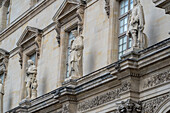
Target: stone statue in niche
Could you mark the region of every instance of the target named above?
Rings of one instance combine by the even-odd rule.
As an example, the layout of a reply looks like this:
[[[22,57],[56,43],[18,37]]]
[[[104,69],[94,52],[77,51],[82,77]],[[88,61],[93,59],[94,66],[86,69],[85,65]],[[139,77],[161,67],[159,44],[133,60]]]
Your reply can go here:
[[[143,10],[143,6],[141,5],[140,0],[134,0],[134,8],[132,10],[131,14],[129,18],[128,26],[127,35],[128,36],[132,38],[132,48],[136,48],[140,50],[145,49],[147,46],[147,38],[146,34],[143,33],[145,22],[144,14]]]
[[[37,90],[36,90],[38,86],[37,83],[36,77],[37,73],[37,69],[36,66],[35,66],[33,61],[32,60],[28,60],[27,62],[28,64],[28,68],[26,70],[26,80],[25,78],[26,85],[26,89],[27,95],[26,99],[32,99],[36,98],[37,94]]]
[[[0,81],[0,113],[3,113],[3,101],[4,89],[1,78]]]
[[[83,42],[83,36],[81,36],[79,35],[77,30],[73,30],[72,33],[75,38],[75,39],[71,41],[70,51],[69,66],[69,79],[76,79],[80,78],[83,74],[83,68],[82,64],[83,52],[84,47]]]

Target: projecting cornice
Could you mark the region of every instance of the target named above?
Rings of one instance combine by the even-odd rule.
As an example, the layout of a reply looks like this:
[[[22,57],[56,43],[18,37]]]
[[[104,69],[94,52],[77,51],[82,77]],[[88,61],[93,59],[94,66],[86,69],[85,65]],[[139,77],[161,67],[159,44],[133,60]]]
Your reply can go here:
[[[8,27],[1,32],[0,33],[0,41],[4,40],[6,38],[12,33],[16,31],[16,30],[22,26],[32,18],[43,10],[57,0],[43,0],[41,1],[33,7],[32,7],[25,12],[11,23]]]
[[[152,0],[153,2],[154,4],[155,2],[155,6],[160,8],[165,9],[165,13],[168,14],[170,14],[170,0]]]

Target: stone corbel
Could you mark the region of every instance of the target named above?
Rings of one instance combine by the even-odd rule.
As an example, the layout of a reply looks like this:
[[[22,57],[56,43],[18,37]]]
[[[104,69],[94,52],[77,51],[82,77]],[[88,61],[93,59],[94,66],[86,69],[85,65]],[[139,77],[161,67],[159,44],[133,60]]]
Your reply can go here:
[[[77,13],[79,19],[78,26],[78,33],[81,34],[82,34],[84,21],[84,5],[80,5],[78,8],[76,13]]]
[[[20,57],[19,62],[22,70],[22,68],[23,56],[23,51],[22,47],[19,47],[19,52],[18,52]]]
[[[105,0],[105,7],[106,13],[109,19],[110,13],[110,0]]]
[[[41,34],[37,34],[36,39],[35,37],[36,50],[37,57],[39,60],[40,53],[41,43],[42,35]]]
[[[60,48],[60,37],[61,25],[59,22],[56,22],[55,31],[56,29],[57,34],[56,38],[59,46]]]

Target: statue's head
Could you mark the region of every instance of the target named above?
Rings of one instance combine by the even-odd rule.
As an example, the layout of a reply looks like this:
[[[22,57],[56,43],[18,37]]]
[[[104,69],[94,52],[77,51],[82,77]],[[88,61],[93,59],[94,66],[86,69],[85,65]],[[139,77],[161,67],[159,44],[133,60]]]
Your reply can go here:
[[[34,65],[34,62],[32,60],[28,60],[28,62],[27,60],[28,66]]]
[[[74,30],[72,31],[71,32],[74,37],[76,37],[78,36],[78,31],[77,30]]]

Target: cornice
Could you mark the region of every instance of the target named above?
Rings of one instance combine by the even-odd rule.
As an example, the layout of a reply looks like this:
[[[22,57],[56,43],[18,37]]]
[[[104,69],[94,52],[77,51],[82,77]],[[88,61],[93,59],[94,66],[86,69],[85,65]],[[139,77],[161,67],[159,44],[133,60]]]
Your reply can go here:
[[[33,7],[32,7],[29,9],[16,19],[5,29],[0,33],[0,41],[4,40],[6,38],[12,33],[14,32],[20,27],[31,19],[36,15],[42,11],[47,7],[52,4],[52,3],[56,1],[57,0],[45,0],[41,1]]]

